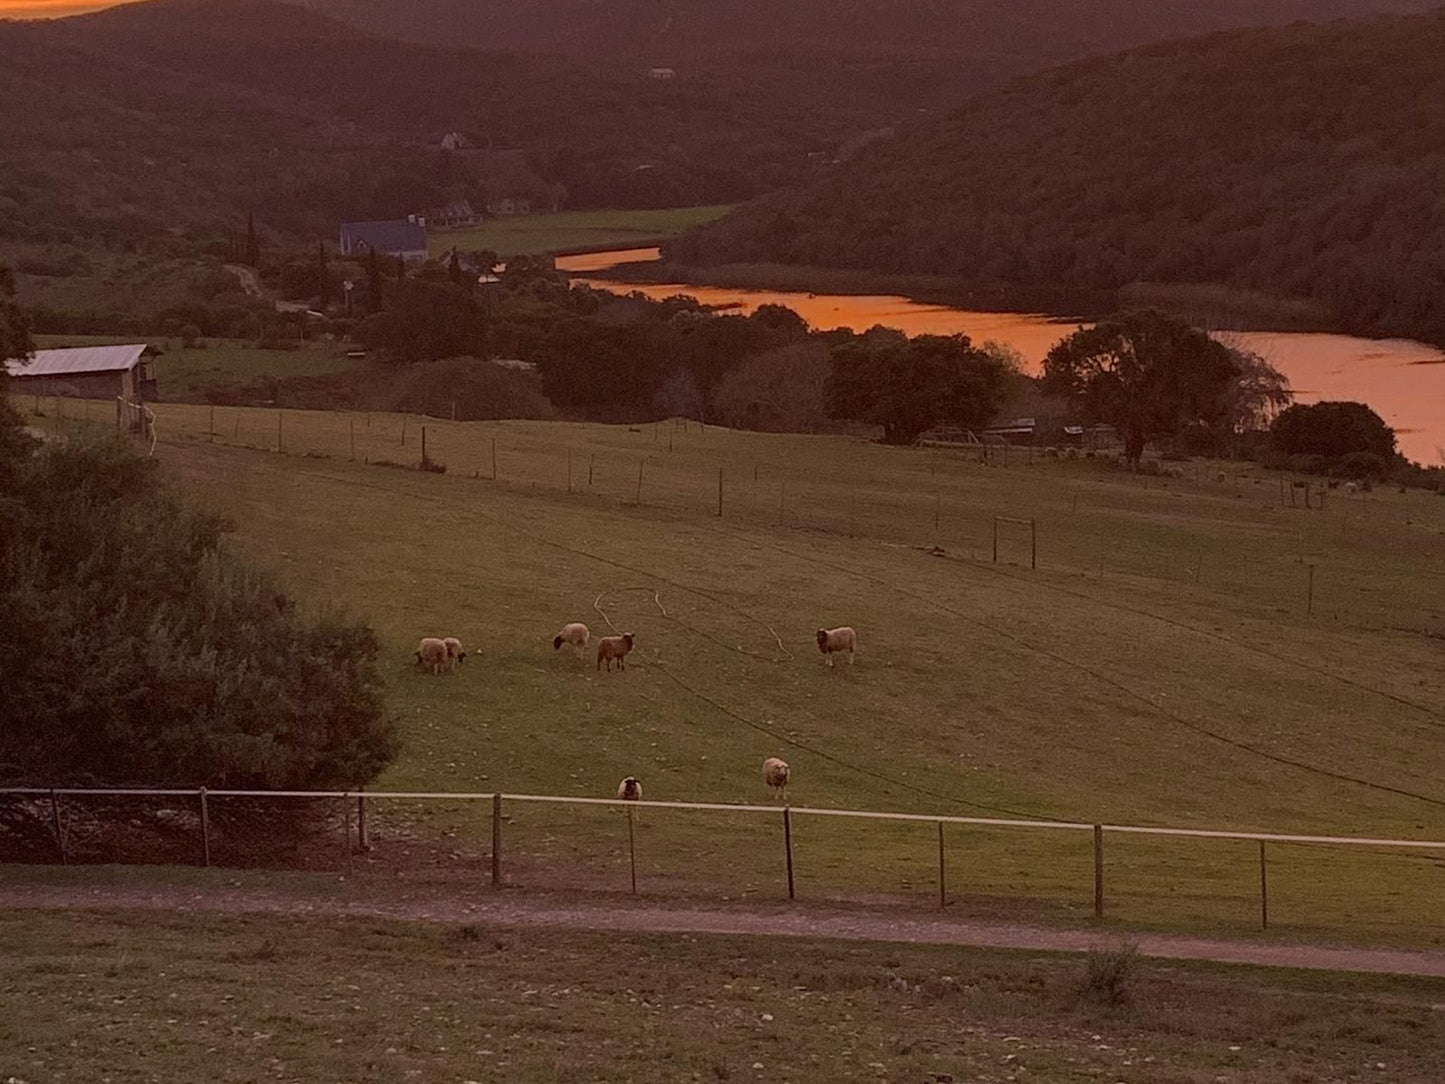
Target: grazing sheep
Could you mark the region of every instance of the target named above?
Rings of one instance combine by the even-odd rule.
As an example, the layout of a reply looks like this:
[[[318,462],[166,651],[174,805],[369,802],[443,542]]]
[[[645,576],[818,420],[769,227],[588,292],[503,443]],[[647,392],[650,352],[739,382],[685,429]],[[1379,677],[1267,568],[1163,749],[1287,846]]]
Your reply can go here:
[[[446,637],[443,642],[447,649],[448,661],[448,669],[454,669],[467,657],[467,653],[463,648],[461,641],[455,637]]]
[[[846,651],[851,665],[853,662],[856,649],[857,635],[853,628],[845,626],[830,630],[820,629],[816,633],[819,650],[825,657],[828,666],[833,666],[833,654]]]
[[[620,669],[625,670],[625,656],[633,649],[635,636],[629,632],[618,636],[604,637],[598,641],[597,660],[597,668],[602,668],[604,661],[609,672],[613,661],[616,660]]]
[[[770,790],[778,790],[786,802],[786,789],[790,779],[790,766],[783,760],[776,757],[769,757],[763,763],[763,778],[766,785]]]
[[[620,782],[617,793],[618,798],[625,801],[641,801],[643,790],[641,782],[633,777],[627,777]]]
[[[439,638],[428,637],[421,640],[416,655],[416,664],[420,667],[429,669],[433,675],[439,674],[445,669],[451,669],[450,655],[446,642]]]
[[[1346,482],[1343,488],[1348,495],[1355,495],[1358,491],[1359,488],[1356,482],[1350,481],[1351,482]]]
[[[564,643],[572,646],[579,655],[585,649],[590,641],[590,631],[584,623],[574,622],[563,626],[559,633],[553,639],[554,650],[560,650]]]

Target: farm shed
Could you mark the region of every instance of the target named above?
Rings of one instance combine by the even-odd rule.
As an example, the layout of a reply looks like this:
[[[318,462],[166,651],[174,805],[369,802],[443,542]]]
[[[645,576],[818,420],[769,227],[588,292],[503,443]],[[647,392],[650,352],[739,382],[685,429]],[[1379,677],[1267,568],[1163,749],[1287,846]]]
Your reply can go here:
[[[9,360],[5,362],[12,393],[85,398],[124,398],[130,400],[155,400],[156,382],[153,359],[146,357],[147,344],[116,345],[37,350],[28,361]]]

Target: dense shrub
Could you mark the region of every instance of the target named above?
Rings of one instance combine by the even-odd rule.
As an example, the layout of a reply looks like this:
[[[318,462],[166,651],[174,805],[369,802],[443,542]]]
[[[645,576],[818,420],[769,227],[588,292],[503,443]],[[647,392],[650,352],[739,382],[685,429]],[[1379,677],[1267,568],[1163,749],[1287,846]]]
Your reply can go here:
[[[1326,401],[1314,404],[1296,404],[1283,411],[1275,420],[1271,428],[1272,444],[1275,449],[1290,455],[1312,455],[1334,460],[1357,453],[1369,453],[1386,462],[1393,461],[1396,451],[1396,435],[1378,415],[1366,405],[1356,402]]]

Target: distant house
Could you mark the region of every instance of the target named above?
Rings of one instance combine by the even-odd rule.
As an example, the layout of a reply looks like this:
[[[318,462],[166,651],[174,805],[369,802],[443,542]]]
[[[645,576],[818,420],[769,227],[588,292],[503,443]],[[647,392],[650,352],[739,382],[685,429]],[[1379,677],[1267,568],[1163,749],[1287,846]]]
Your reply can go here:
[[[661,81],[670,81],[676,78],[676,70],[670,67],[654,67],[649,70],[647,74],[650,79]]]
[[[452,131],[445,134],[442,139],[440,145],[442,150],[454,152],[465,148],[467,143],[464,137],[458,132]]]
[[[441,207],[428,210],[424,220],[428,229],[443,230],[461,229],[474,227],[482,223],[483,217],[475,211],[469,201],[458,200]]]
[[[153,360],[146,356],[149,348],[146,344],[49,349],[36,351],[29,361],[7,360],[5,365],[12,393],[109,399],[119,397],[134,401],[153,400],[158,396]]]
[[[371,250],[383,255],[400,256],[409,261],[424,262],[428,257],[426,220],[413,215],[406,219],[378,221],[343,223],[340,232],[340,251],[343,256],[362,256]]]
[[[487,212],[497,217],[528,215],[532,214],[532,203],[530,199],[519,197],[508,197],[487,203]]]

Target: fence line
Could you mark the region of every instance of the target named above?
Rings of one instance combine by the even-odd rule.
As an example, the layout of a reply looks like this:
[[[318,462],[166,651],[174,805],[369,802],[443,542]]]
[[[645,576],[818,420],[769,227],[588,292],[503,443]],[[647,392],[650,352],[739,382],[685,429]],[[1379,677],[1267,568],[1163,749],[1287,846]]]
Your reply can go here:
[[[1259,832],[1222,829],[1197,829],[1066,821],[987,818],[939,814],[924,814],[811,807],[646,800],[488,792],[308,791],[227,790],[203,788],[186,789],[98,788],[0,788],[0,796],[51,797],[198,797],[219,798],[450,801],[503,801],[541,804],[670,809],[696,811],[777,815],[785,808],[795,815],[989,827],[1076,831],[1103,831],[1123,834],[1304,844],[1445,850],[1445,841]]]

